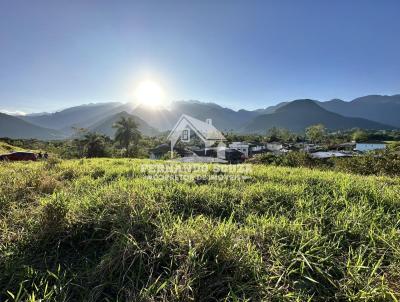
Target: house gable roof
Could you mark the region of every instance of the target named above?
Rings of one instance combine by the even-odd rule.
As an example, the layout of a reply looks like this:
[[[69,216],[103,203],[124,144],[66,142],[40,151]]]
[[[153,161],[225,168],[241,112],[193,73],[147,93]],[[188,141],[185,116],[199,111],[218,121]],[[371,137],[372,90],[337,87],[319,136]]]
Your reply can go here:
[[[183,114],[178,121],[168,136],[169,141],[179,131],[179,136],[183,128],[190,127],[202,140],[213,141],[221,141],[226,139],[221,132],[212,125],[187,115]]]

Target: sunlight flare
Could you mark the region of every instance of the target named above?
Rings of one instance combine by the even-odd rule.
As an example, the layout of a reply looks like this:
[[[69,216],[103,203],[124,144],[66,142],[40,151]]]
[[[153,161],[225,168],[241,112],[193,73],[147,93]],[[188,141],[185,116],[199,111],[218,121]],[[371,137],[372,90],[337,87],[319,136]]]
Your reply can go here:
[[[163,88],[156,82],[150,80],[146,80],[139,83],[135,91],[135,96],[137,100],[140,105],[144,105],[148,107],[156,109],[164,105],[165,101],[165,94]]]

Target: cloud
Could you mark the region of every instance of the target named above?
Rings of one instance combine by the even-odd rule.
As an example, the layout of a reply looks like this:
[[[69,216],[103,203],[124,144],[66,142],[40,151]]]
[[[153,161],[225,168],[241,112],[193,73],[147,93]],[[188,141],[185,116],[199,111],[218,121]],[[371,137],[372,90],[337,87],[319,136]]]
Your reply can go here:
[[[26,113],[22,111],[17,110],[13,111],[13,110],[0,109],[0,113],[1,112],[5,114],[11,115],[22,116],[26,115]]]

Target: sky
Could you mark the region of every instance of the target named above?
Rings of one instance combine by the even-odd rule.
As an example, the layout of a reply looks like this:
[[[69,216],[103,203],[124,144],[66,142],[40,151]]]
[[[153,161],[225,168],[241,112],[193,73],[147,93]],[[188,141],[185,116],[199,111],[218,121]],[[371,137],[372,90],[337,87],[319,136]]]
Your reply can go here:
[[[116,101],[124,102],[133,101],[135,87],[142,81],[150,79],[163,87],[167,100],[196,100],[215,103],[235,109],[250,109],[263,108],[280,102],[302,98],[325,100],[339,98],[347,101],[367,94],[400,94],[400,0],[335,0],[259,0],[164,1],[56,0],[0,0],[0,110],[6,112],[33,112],[52,111],[85,103]]]

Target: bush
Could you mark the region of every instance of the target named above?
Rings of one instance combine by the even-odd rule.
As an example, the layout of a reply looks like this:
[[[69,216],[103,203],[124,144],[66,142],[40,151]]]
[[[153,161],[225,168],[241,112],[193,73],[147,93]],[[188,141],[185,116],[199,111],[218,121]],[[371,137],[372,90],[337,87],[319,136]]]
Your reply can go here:
[[[356,156],[351,158],[342,158],[332,159],[331,161],[333,164],[335,170],[366,175],[381,175],[400,176],[400,157],[398,154],[392,153],[388,151],[382,152],[372,152],[365,155]]]
[[[308,153],[292,151],[281,155],[275,155],[272,153],[266,153],[258,155],[248,161],[248,162],[252,163],[272,165],[278,166],[295,167],[316,168],[324,170],[331,170],[366,175],[379,175],[400,176],[400,154],[388,150],[383,152],[374,152],[358,155],[351,157],[334,157],[327,160],[312,158]]]

